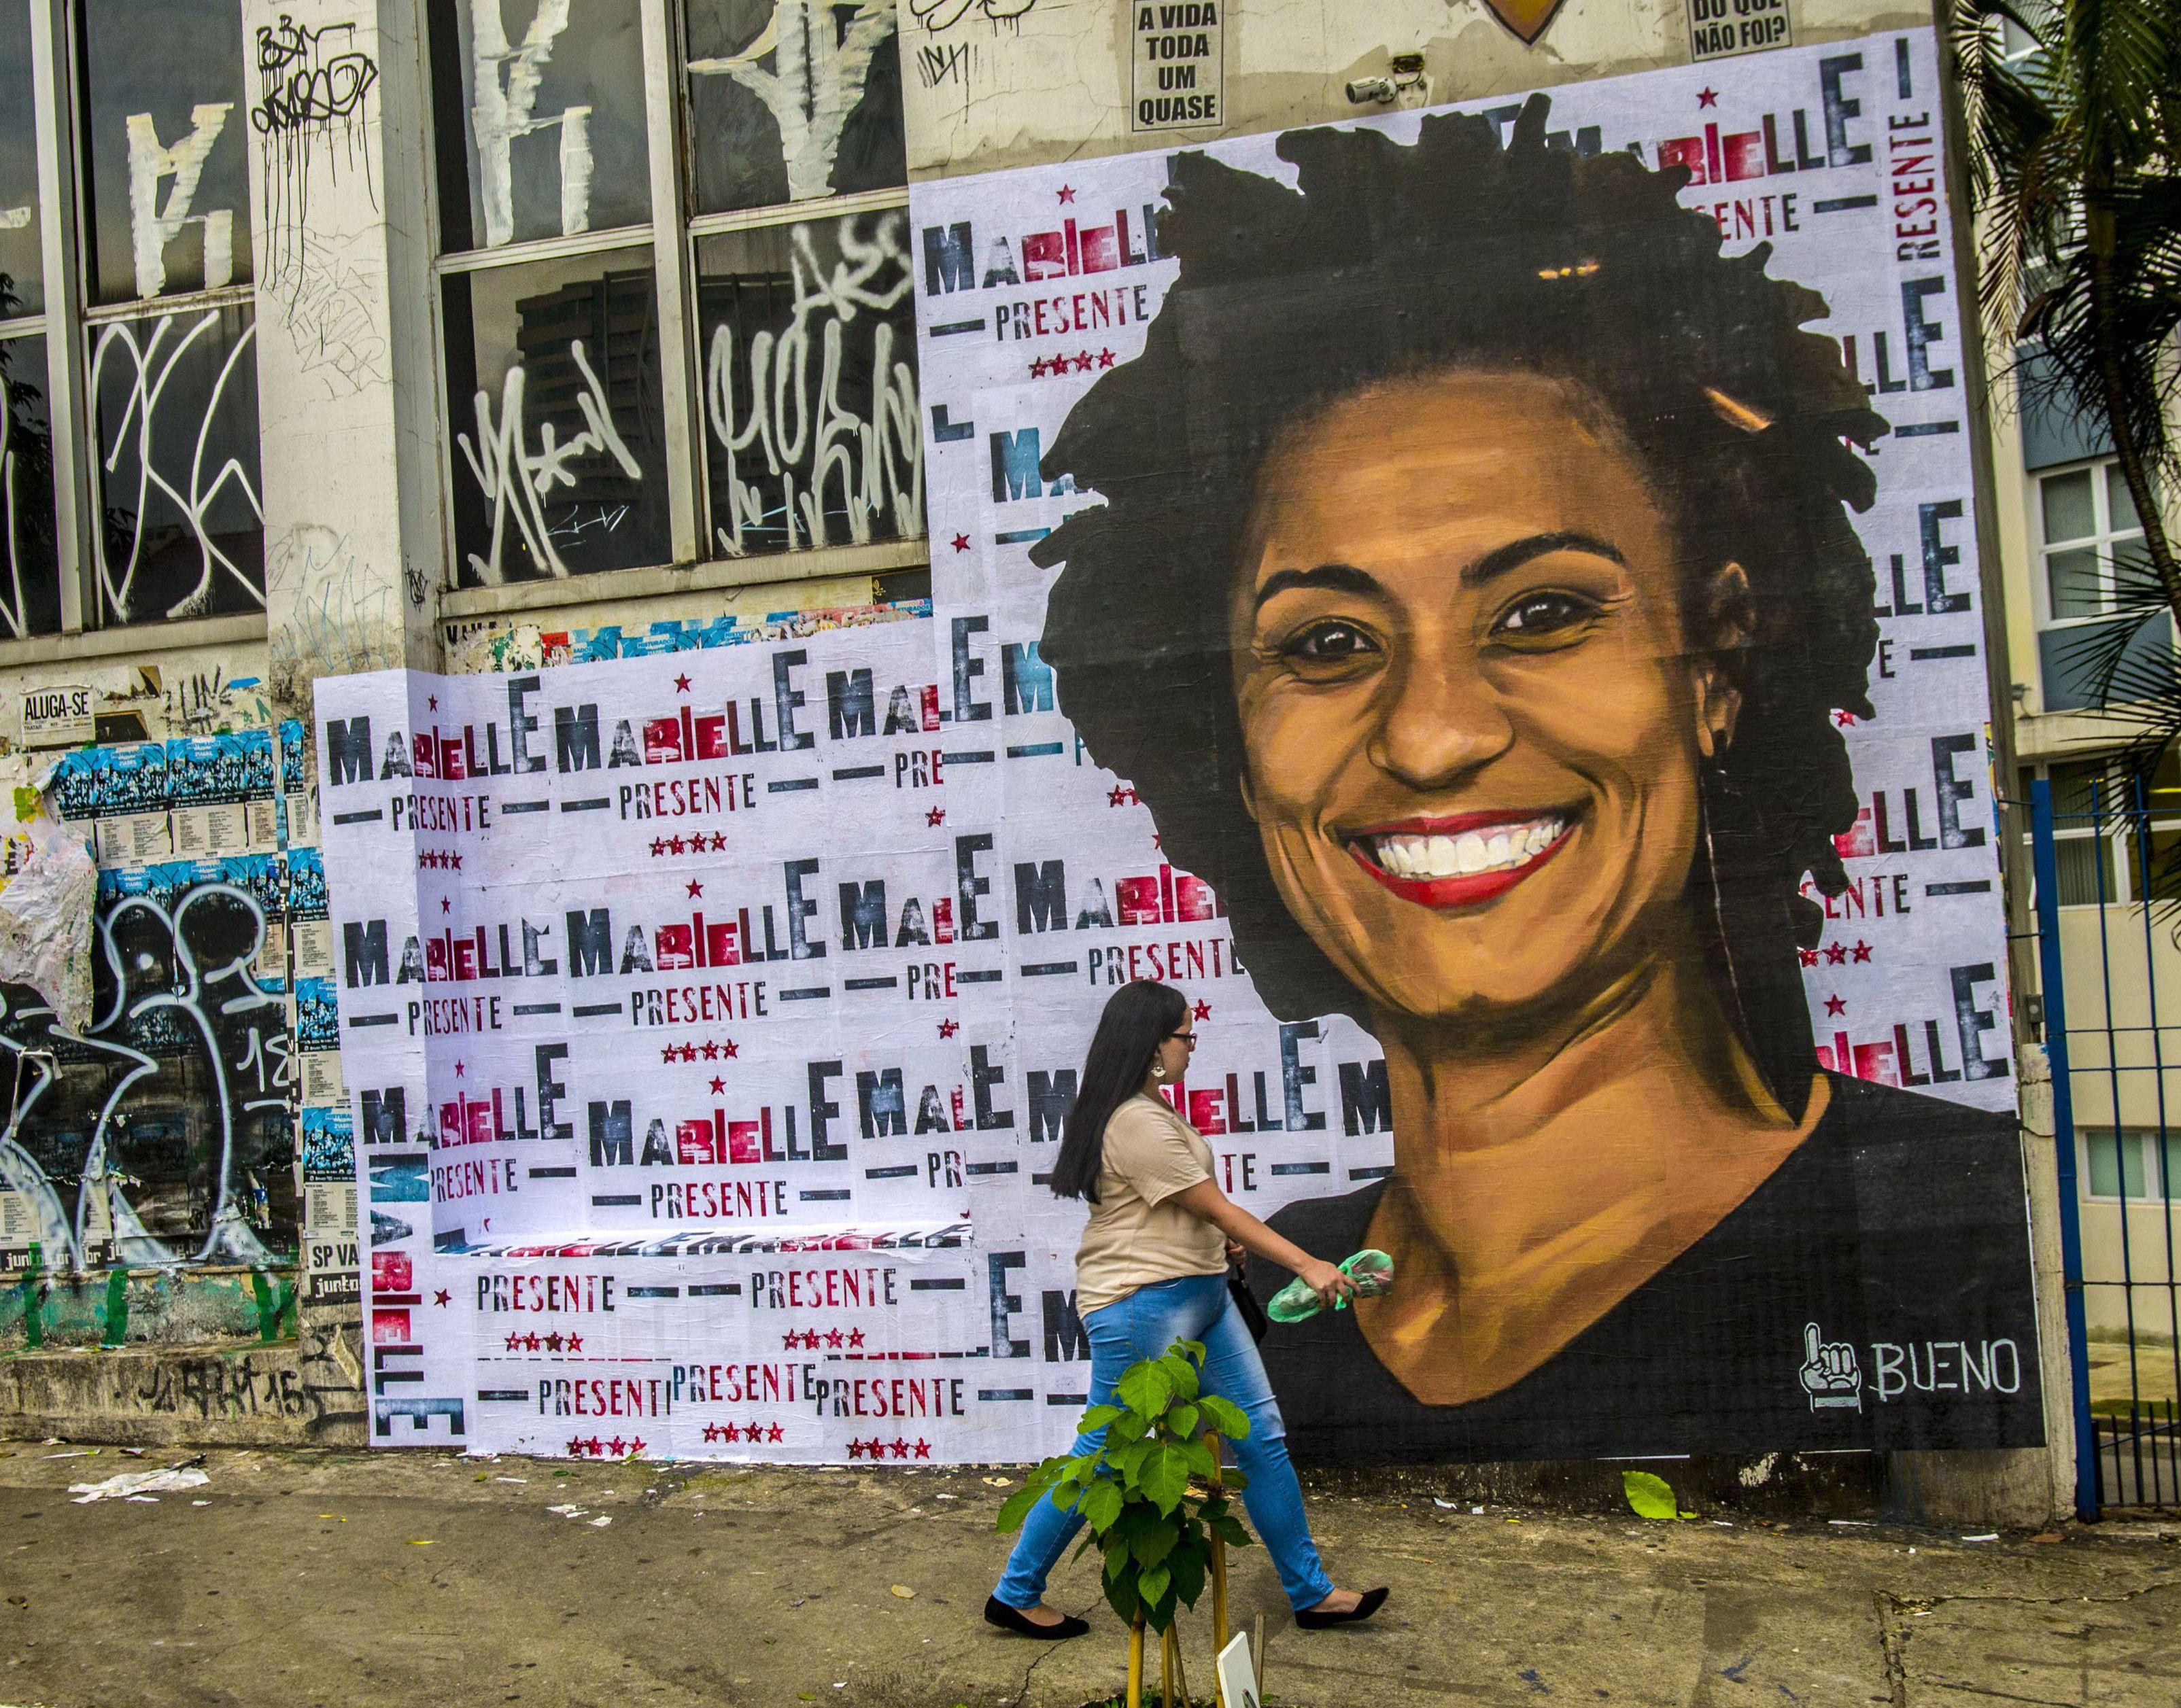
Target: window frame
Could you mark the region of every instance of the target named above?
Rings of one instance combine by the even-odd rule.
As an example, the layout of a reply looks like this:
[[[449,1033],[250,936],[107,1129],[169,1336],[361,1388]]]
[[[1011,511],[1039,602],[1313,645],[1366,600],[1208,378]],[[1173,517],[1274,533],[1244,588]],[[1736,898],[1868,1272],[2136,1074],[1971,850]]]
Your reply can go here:
[[[2035,471],[2030,477],[2031,541],[2036,560],[2035,603],[2038,628],[2043,631],[2061,631],[2112,621],[2117,614],[2112,607],[2115,547],[2144,540],[2141,520],[2131,529],[2114,529],[2111,509],[2111,483],[2119,471],[2118,455],[2108,453]],[[2056,554],[2090,550],[2097,560],[2101,609],[2073,616],[2055,615],[2051,562]],[[2091,534],[2053,540],[2046,535],[2045,493],[2047,483],[2080,474],[2089,475],[2094,527]]]
[[[651,218],[650,223],[446,253],[439,210],[438,102],[424,102],[426,158],[432,163],[430,205],[433,384],[444,410],[449,339],[444,282],[450,274],[532,262],[649,248],[660,344],[660,399],[671,559],[665,562],[467,586],[461,581],[456,499],[461,466],[451,419],[440,436],[439,493],[444,540],[441,592],[444,615],[469,616],[491,608],[537,609],[638,596],[632,576],[649,581],[669,571],[698,584],[738,585],[841,574],[842,554],[872,557],[871,547],[807,548],[733,559],[711,549],[715,515],[706,455],[696,301],[697,255],[701,240],[717,234],[908,207],[908,185],[713,213],[693,212],[687,152],[687,58],[683,0],[640,0]],[[928,530],[897,541],[874,542],[884,567],[928,561]],[[427,40],[422,57],[428,80],[432,44]]]
[[[2156,1127],[2106,1126],[2076,1128],[2079,1200],[2087,1204],[2165,1207],[2168,1201],[2169,1168],[2177,1136]],[[2093,1157],[2099,1140],[2114,1141],[2112,1156],[2119,1192],[2101,1192],[2094,1187]],[[2121,1140],[2130,1140],[2137,1146],[2143,1192],[2128,1191],[2127,1168],[2119,1145]]]

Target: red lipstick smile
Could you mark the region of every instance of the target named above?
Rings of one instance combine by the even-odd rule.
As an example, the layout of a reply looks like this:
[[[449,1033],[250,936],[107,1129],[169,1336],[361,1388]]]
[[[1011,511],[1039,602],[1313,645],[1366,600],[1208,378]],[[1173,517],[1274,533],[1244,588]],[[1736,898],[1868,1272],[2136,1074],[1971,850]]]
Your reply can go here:
[[[1476,906],[1498,899],[1538,870],[1565,846],[1576,818],[1571,812],[1490,811],[1432,818],[1413,818],[1352,832],[1344,840],[1350,855],[1364,870],[1400,898],[1438,910]]]

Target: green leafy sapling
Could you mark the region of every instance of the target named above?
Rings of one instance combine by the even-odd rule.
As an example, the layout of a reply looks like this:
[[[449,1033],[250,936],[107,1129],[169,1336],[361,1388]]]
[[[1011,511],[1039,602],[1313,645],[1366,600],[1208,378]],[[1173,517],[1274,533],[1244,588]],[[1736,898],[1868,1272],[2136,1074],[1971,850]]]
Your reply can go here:
[[[1206,1584],[1215,1534],[1232,1548],[1249,1545],[1250,1536],[1230,1511],[1229,1496],[1247,1483],[1238,1471],[1218,1472],[1212,1438],[1244,1439],[1251,1427],[1247,1416],[1230,1401],[1201,1391],[1200,1373],[1206,1350],[1201,1342],[1177,1340],[1163,1356],[1136,1363],[1121,1375],[1113,1403],[1090,1407],[1083,1416],[1079,1433],[1107,1430],[1102,1446],[1086,1455],[1055,1457],[1042,1463],[1000,1510],[998,1529],[1018,1529],[1039,1499],[1050,1492],[1057,1507],[1080,1512],[1089,1532],[1076,1555],[1096,1545],[1103,1554],[1102,1586],[1107,1601],[1118,1617],[1132,1624],[1140,1614],[1151,1628],[1163,1633],[1181,1606],[1194,1607]]]

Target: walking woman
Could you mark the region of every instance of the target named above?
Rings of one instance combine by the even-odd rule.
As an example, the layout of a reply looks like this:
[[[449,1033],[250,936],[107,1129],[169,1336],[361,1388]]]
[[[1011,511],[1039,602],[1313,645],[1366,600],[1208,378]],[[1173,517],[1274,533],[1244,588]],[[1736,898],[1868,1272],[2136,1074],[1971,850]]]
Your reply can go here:
[[[1107,1003],[1090,1045],[1052,1180],[1057,1195],[1089,1199],[1092,1211],[1077,1257],[1077,1304],[1093,1353],[1089,1404],[1108,1404],[1122,1373],[1134,1363],[1163,1354],[1178,1338],[1204,1343],[1203,1388],[1238,1405],[1250,1417],[1250,1434],[1234,1444],[1249,1515],[1273,1559],[1299,1624],[1311,1628],[1369,1618],[1388,1592],[1337,1590],[1324,1570],[1310,1534],[1281,1417],[1254,1342],[1227,1287],[1228,1263],[1247,1250],[1294,1271],[1328,1303],[1356,1290],[1337,1266],[1310,1254],[1228,1199],[1212,1180],[1212,1154],[1204,1140],[1158,1094],[1183,1077],[1195,1043],[1190,1006],[1179,991],[1162,983],[1141,980],[1123,986]],[[1088,1624],[1042,1605],[1047,1574],[1084,1520],[1054,1507],[1049,1495],[1033,1507],[984,1616],[991,1625],[1038,1639],[1078,1636]],[[1095,1452],[1106,1435],[1102,1428],[1079,1438],[1074,1453]]]

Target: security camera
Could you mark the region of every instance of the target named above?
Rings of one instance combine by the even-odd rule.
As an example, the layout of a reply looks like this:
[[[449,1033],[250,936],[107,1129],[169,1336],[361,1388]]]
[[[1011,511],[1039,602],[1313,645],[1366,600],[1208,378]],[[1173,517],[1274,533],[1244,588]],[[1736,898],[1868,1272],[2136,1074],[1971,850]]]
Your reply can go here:
[[[1347,98],[1354,104],[1390,104],[1396,97],[1397,87],[1393,79],[1387,77],[1375,77],[1349,80],[1344,86]]]

